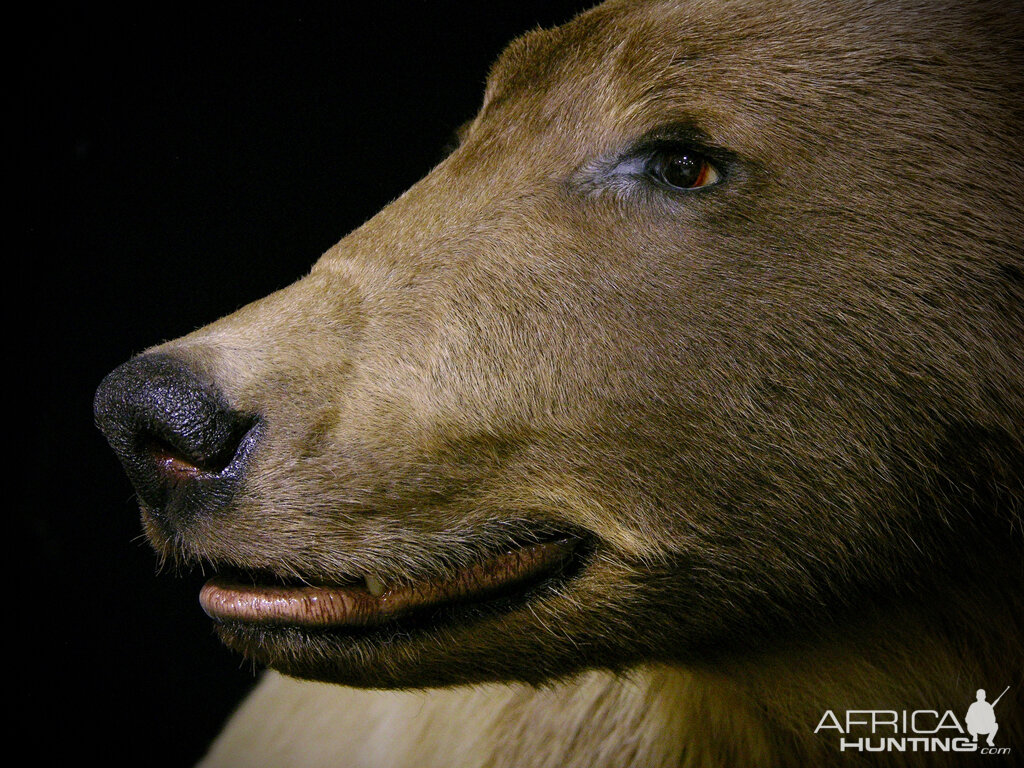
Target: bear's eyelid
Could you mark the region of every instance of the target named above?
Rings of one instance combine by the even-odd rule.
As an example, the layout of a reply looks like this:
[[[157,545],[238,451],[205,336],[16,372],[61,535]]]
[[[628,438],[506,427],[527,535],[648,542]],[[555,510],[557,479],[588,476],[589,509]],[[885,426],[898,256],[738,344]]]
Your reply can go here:
[[[737,155],[716,142],[703,130],[690,123],[672,123],[649,130],[633,141],[621,155],[623,162],[632,157],[646,157],[657,151],[671,150],[682,151],[691,151],[705,157],[721,171],[726,171],[731,164],[736,161]]]
[[[635,148],[639,148],[654,145],[683,144],[699,147],[712,147],[716,144],[705,131],[692,123],[682,122],[659,125],[643,133],[631,144]]]

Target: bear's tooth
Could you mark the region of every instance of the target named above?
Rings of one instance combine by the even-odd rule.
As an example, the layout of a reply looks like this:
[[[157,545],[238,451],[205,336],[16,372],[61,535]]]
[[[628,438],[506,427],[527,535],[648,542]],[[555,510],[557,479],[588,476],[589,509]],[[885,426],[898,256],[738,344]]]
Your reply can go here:
[[[386,590],[385,585],[377,577],[370,575],[364,577],[367,589],[374,597],[380,597]]]

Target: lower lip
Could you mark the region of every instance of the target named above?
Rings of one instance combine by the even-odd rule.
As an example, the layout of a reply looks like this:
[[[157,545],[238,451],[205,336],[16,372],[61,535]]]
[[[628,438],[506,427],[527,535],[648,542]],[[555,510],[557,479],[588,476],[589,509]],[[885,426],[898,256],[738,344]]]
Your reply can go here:
[[[200,602],[207,615],[218,621],[263,625],[293,626],[315,628],[376,626],[418,610],[488,596],[502,590],[536,580],[562,568],[572,555],[574,542],[569,538],[535,544],[495,556],[465,569],[452,578],[429,580],[389,588],[382,595],[374,596],[363,586],[309,586],[295,587],[251,585],[220,577],[211,578],[201,589]]]

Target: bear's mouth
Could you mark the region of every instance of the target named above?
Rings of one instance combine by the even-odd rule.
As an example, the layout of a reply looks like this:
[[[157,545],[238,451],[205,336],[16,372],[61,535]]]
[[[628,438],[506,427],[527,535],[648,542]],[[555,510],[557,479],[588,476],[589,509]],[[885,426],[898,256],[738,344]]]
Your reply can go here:
[[[568,573],[580,551],[580,540],[572,536],[562,536],[550,540],[530,543],[493,554],[451,574],[406,583],[386,585],[372,576],[342,577],[333,582],[284,580],[264,572],[242,572],[213,576],[201,589],[200,602],[207,615],[220,623],[317,629],[370,628],[452,605],[474,603],[528,590],[539,583]]]

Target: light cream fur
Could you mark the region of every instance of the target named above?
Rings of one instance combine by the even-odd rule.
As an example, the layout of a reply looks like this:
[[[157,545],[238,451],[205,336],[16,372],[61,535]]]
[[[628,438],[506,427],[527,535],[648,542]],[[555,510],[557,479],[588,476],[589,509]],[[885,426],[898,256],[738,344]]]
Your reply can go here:
[[[605,672],[590,672],[573,681],[539,689],[520,684],[467,686],[433,691],[373,691],[298,681],[270,672],[235,715],[203,763],[202,768],[266,767],[317,768],[340,766],[351,768],[428,768],[522,766],[541,768],[595,768],[599,766],[647,766],[651,768],[721,764],[738,766],[767,764],[770,749],[764,732],[728,690],[717,689],[713,696],[700,676],[664,667],[647,667],[621,678]]]

